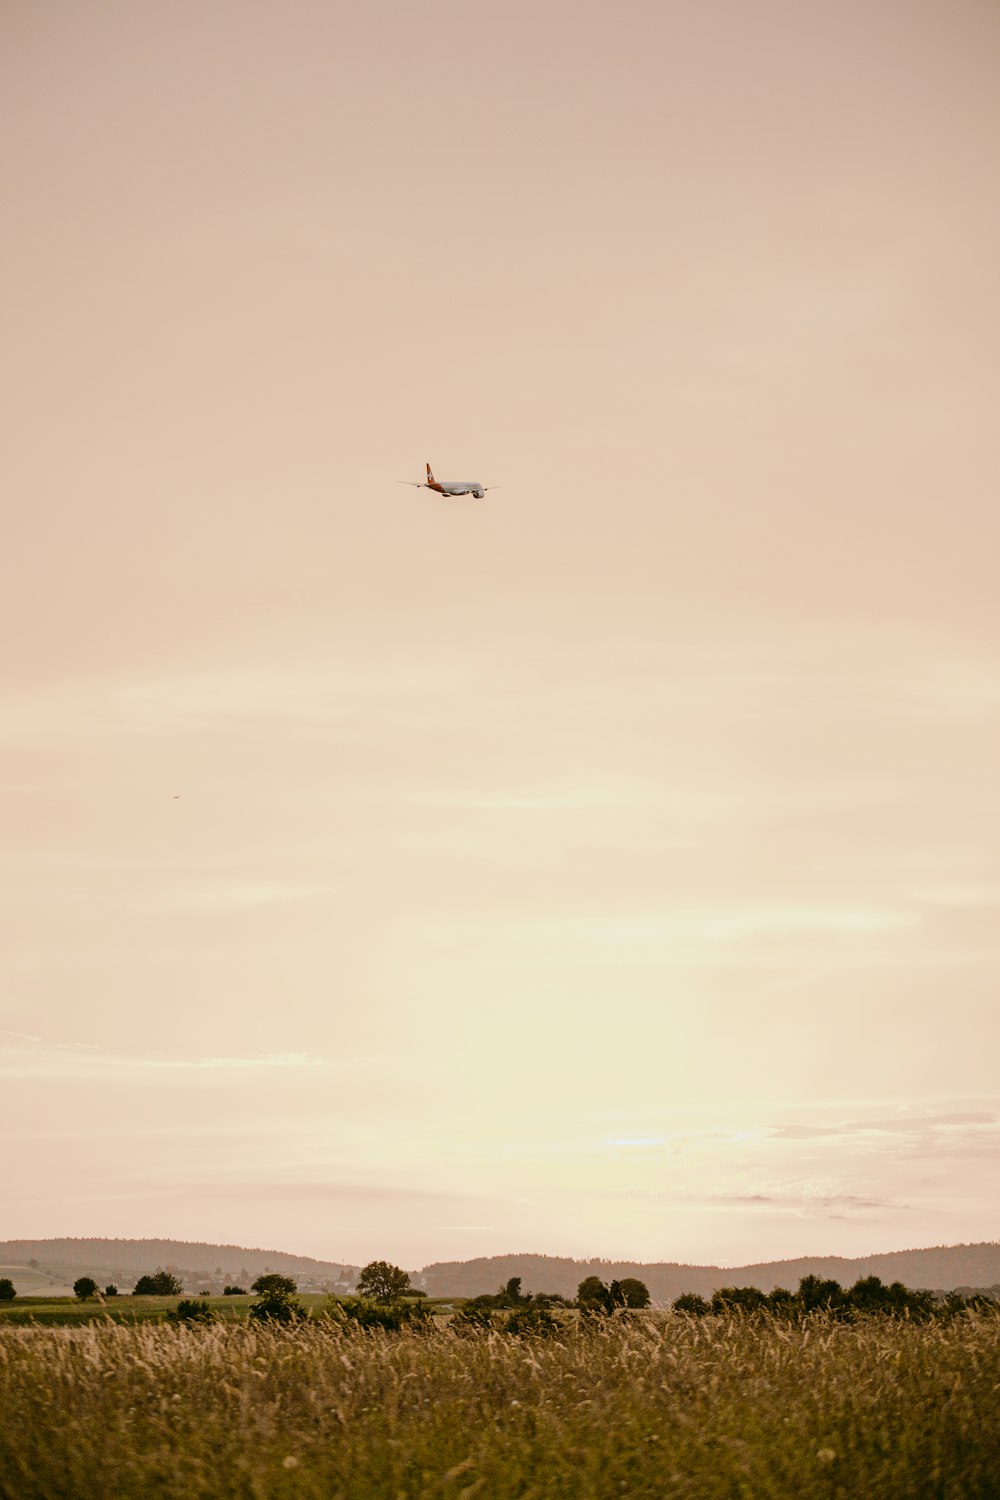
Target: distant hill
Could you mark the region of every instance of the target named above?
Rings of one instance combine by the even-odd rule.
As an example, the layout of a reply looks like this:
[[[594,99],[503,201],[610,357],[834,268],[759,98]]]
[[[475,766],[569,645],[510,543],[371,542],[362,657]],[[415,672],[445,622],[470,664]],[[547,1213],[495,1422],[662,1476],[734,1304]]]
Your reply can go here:
[[[413,1277],[414,1283],[432,1296],[471,1296],[494,1291],[512,1277],[520,1275],[524,1292],[555,1292],[572,1297],[585,1276],[594,1275],[605,1281],[635,1277],[645,1282],[655,1303],[667,1304],[686,1291],[708,1296],[721,1286],[755,1286],[766,1292],[779,1285],[795,1290],[801,1278],[810,1273],[848,1285],[865,1276],[876,1275],[887,1283],[898,1280],[910,1287],[950,1290],[960,1287],[990,1287],[1000,1283],[1000,1242],[971,1244],[894,1252],[855,1259],[836,1257],[809,1257],[730,1268],[696,1265],[572,1259],[531,1254],[509,1255],[429,1265]]]
[[[766,1292],[779,1285],[794,1290],[803,1276],[813,1274],[849,1285],[864,1275],[878,1275],[884,1282],[901,1281],[909,1287],[945,1290],[994,1287],[1000,1284],[1000,1241],[891,1252],[862,1258],[811,1257],[726,1268],[716,1266],[575,1259],[531,1254],[515,1254],[432,1264],[411,1273],[414,1284],[433,1296],[472,1296],[495,1290],[518,1275],[526,1292],[555,1292],[572,1297],[585,1276],[596,1275],[605,1281],[633,1276],[645,1282],[655,1303],[666,1304],[687,1290],[708,1296],[719,1287],[754,1285]],[[260,1274],[272,1270],[294,1277],[302,1291],[348,1291],[355,1285],[359,1267],[266,1249],[170,1240],[64,1239],[0,1241],[0,1275],[10,1276],[20,1293],[61,1292],[83,1274],[93,1276],[101,1287],[112,1281],[124,1292],[143,1274],[167,1268],[180,1278],[186,1290],[221,1289],[225,1283],[248,1285]]]
[[[20,1294],[61,1291],[81,1276],[91,1275],[101,1287],[111,1282],[128,1291],[140,1276],[165,1268],[179,1277],[186,1290],[221,1289],[224,1284],[248,1285],[261,1274],[270,1270],[293,1276],[302,1290],[331,1291],[353,1288],[359,1268],[275,1250],[158,1239],[68,1238],[0,1241],[0,1273],[11,1278]]]

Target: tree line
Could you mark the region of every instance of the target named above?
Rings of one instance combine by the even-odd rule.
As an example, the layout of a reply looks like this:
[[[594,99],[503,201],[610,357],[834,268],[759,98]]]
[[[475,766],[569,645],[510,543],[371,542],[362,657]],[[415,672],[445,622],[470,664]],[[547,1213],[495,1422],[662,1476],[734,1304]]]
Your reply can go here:
[[[769,1312],[783,1317],[796,1318],[818,1311],[844,1318],[875,1314],[915,1319],[970,1310],[997,1311],[1000,1306],[993,1298],[979,1293],[966,1297],[956,1292],[948,1293],[942,1301],[929,1290],[913,1290],[897,1280],[887,1285],[876,1275],[860,1278],[849,1288],[842,1287],[835,1279],[824,1279],[812,1274],[802,1278],[796,1293],[778,1286],[768,1294],[753,1286],[720,1288],[708,1299],[696,1293],[684,1293],[672,1303],[672,1311],[699,1317],[711,1314]]]
[[[709,1299],[697,1293],[684,1293],[673,1301],[672,1312],[690,1316],[767,1313],[794,1320],[818,1311],[843,1319],[873,1314],[920,1320],[969,1310],[1000,1312],[1000,1301],[983,1293],[934,1295],[931,1291],[910,1289],[898,1280],[887,1285],[874,1275],[861,1278],[847,1289],[834,1280],[807,1274],[794,1292],[778,1286],[767,1294],[755,1286],[721,1287]],[[579,1283],[575,1300],[556,1293],[525,1293],[520,1275],[512,1277],[495,1292],[465,1299],[454,1312],[451,1324],[456,1332],[495,1328],[517,1333],[547,1333],[557,1329],[556,1310],[574,1308],[587,1317],[622,1315],[649,1307],[651,1299],[647,1284],[633,1276],[605,1283],[593,1274]],[[425,1292],[412,1287],[408,1273],[384,1260],[372,1261],[359,1272],[355,1295],[330,1299],[329,1312],[338,1319],[362,1326],[397,1330],[408,1324],[425,1324],[431,1315]],[[286,1323],[306,1318],[293,1277],[267,1272],[252,1284],[251,1318]],[[138,1278],[132,1295],[181,1298],[182,1284],[171,1272],[161,1270]],[[168,1315],[174,1321],[205,1321],[214,1317],[207,1299],[182,1299]],[[117,1286],[107,1285],[102,1296],[94,1279],[85,1275],[74,1282],[74,1293],[80,1301],[118,1296]],[[11,1280],[0,1277],[0,1302],[15,1300],[16,1292]],[[224,1295],[245,1295],[243,1286],[227,1285]]]

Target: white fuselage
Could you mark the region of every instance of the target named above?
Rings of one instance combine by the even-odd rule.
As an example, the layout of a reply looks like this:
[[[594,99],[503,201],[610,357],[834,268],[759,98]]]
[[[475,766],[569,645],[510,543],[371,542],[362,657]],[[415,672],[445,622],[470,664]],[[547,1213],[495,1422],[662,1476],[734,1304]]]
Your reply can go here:
[[[477,481],[434,481],[426,486],[442,494],[452,496],[459,496],[468,494],[480,499],[485,497],[485,488]]]

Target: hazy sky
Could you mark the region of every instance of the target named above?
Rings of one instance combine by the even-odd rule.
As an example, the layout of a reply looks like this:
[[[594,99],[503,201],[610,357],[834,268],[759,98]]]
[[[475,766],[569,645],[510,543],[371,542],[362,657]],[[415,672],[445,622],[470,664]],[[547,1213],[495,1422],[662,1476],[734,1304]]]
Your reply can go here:
[[[998,1238],[1000,979],[1000,89],[1000,12],[994,0],[449,0],[345,6],[332,0],[6,0],[0,15],[0,191],[4,202],[0,595],[0,1129],[4,1159],[0,1235],[171,1235],[406,1264],[512,1250],[725,1262]],[[438,474],[500,486],[481,502],[403,489],[429,459]]]

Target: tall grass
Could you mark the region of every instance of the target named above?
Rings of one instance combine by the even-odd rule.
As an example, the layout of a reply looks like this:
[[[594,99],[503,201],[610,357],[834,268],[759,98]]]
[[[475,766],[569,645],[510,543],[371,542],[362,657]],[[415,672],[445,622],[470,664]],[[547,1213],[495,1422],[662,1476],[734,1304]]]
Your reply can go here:
[[[845,1325],[817,1315],[798,1325],[736,1315],[701,1319],[659,1314],[626,1322],[570,1323],[554,1338],[531,1340],[493,1333],[456,1336],[445,1329],[415,1335],[353,1330],[321,1319],[290,1328],[221,1324],[205,1327],[94,1325],[77,1328],[9,1328],[0,1335],[0,1498],[9,1500],[140,1497],[359,1500],[590,1497],[752,1497],[995,1500],[1000,1493],[1000,1319],[987,1315],[919,1324],[873,1318]]]

